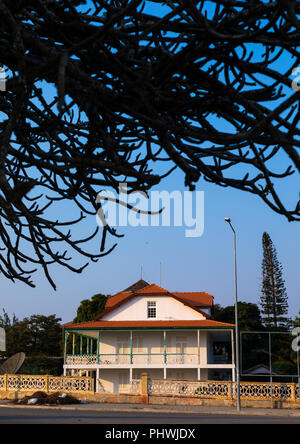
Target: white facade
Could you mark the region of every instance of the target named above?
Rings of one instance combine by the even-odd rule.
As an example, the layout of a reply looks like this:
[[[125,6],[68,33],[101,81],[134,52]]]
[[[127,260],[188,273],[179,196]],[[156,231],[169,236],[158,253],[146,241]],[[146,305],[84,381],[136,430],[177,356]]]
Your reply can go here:
[[[187,306],[183,303],[169,296],[161,295],[155,296],[136,296],[123,304],[112,312],[102,317],[102,320],[111,321],[129,321],[168,320],[202,320],[206,319],[202,314]],[[156,317],[152,319],[147,318],[147,310],[148,302],[155,302],[156,306]]]
[[[201,380],[214,379],[235,379],[235,368],[233,360],[233,326],[209,320],[210,307],[203,307],[203,310],[193,307],[187,302],[181,301],[169,294],[141,294],[137,292],[106,311],[98,320],[80,324],[66,324],[65,329],[65,358],[64,373],[95,376],[97,392],[129,392],[132,379],[138,379],[142,373],[147,373],[150,378],[191,379]],[[149,286],[149,293],[154,289]]]

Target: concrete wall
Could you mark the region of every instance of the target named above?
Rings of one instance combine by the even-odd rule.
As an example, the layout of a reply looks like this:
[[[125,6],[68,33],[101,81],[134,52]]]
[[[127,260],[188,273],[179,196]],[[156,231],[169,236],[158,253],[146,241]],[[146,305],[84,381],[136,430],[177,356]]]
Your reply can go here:
[[[98,389],[99,393],[128,393],[130,390],[130,369],[105,369],[99,371],[99,382]],[[197,369],[167,369],[167,378],[174,379],[194,380],[197,379]],[[147,373],[150,378],[155,379],[164,379],[164,371],[162,368],[158,369],[145,368],[143,369],[132,369],[132,379],[141,379],[142,373]],[[206,374],[206,369],[202,370]]]
[[[236,406],[235,401],[218,399],[204,399],[196,396],[192,396],[156,395],[150,395],[147,400],[147,404],[152,405],[166,405],[205,406],[214,406],[218,407],[225,406]],[[145,400],[142,395],[130,394],[71,394],[79,400],[95,403],[134,404],[144,404]],[[0,391],[0,400],[17,400],[33,394],[33,392],[8,392]],[[242,400],[241,403],[242,407],[255,408],[270,408],[270,400],[263,401],[261,400],[252,401],[248,400]],[[280,401],[274,401],[274,411],[276,408],[291,409],[299,409],[299,403]]]
[[[103,370],[100,370],[99,377],[99,384],[98,388],[99,392],[117,393],[124,392],[129,392],[130,387],[129,370],[127,369],[122,370],[116,369],[107,369]]]
[[[133,331],[133,353],[149,354],[164,353],[164,335],[163,331]],[[123,353],[130,353],[130,332],[121,331],[119,332],[101,332],[100,337],[100,345],[99,350],[100,354],[113,354],[118,353],[118,350],[122,349]],[[175,332],[171,331],[166,331],[166,337],[167,353],[177,353],[177,344],[182,343],[186,344],[184,349],[186,354],[198,354],[197,333],[196,331],[179,331]],[[206,363],[206,344],[207,332],[200,332],[201,344],[203,359],[203,364]]]
[[[167,369],[167,375],[166,375],[168,379],[191,380],[195,380],[198,378],[197,375],[197,369]],[[154,379],[159,379],[156,377],[151,377]]]
[[[148,373],[146,374],[151,378],[155,379],[159,379],[163,378],[164,371],[162,370],[164,369],[152,369],[146,368],[148,369],[133,369],[133,379],[141,379],[142,374]]]
[[[130,370],[125,368],[126,369],[101,369],[99,373],[99,381],[98,390],[101,394],[103,392],[112,393],[130,393]],[[142,374],[146,372],[152,378],[163,378],[163,369],[133,369],[132,374],[133,379],[140,379]]]

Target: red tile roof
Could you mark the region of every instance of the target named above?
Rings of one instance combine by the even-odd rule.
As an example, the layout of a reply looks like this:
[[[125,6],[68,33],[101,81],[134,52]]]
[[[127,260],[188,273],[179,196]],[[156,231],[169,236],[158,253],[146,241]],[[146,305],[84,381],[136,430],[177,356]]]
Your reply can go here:
[[[203,292],[173,292],[171,293],[183,300],[187,301],[192,305],[204,308],[205,307],[212,307],[214,298],[213,296],[207,293]]]
[[[205,319],[207,320],[201,320],[183,321],[179,320],[143,321],[94,321],[84,322],[77,324],[73,324],[72,322],[62,325],[62,328],[89,329],[89,328],[96,329],[129,328],[186,328],[184,327],[191,328],[191,327],[198,328],[222,328],[224,327],[229,328],[233,328],[235,324],[231,324]]]
[[[114,295],[108,297],[105,308],[107,309],[112,307],[125,299],[133,293],[125,292],[121,292]]]
[[[133,295],[151,295],[168,294],[168,291],[154,284],[148,284],[147,286],[142,288],[135,291],[131,291],[125,290],[109,297],[107,301],[105,309],[110,308],[122,302]],[[133,288],[134,286],[130,287],[128,288]]]
[[[170,296],[187,306],[202,314],[204,318],[211,318],[206,312],[202,311],[200,307],[206,308],[208,305],[202,305],[199,300],[196,304],[195,301],[190,301],[185,298],[181,296],[180,297],[154,284],[147,286],[147,287],[133,293],[125,293],[123,292],[113,296],[113,303],[108,306],[106,305],[105,311],[104,311],[95,317],[95,321],[99,320],[112,311],[118,307],[123,303],[135,297],[142,295],[146,295],[151,296],[151,295],[160,296]]]
[[[116,305],[118,306],[126,299],[130,297],[134,294],[139,295],[149,295],[169,294],[170,296],[174,295],[183,302],[186,301],[189,305],[193,307],[206,308],[213,306],[213,296],[207,293],[203,292],[174,292],[170,293],[166,290],[154,284],[151,284],[135,292],[127,291],[123,291],[109,297],[106,304],[106,309],[111,308]]]
[[[151,295],[154,294],[168,294],[169,292],[163,288],[155,284],[151,284],[135,292],[135,294]]]
[[[211,308],[213,305],[213,296],[204,292],[170,292],[163,288],[155,284],[149,284],[142,279],[125,290],[109,297],[106,304],[105,311],[98,315],[93,322],[103,328],[109,324],[120,323],[124,326],[129,326],[133,323],[138,324],[137,327],[141,327],[150,325],[154,327],[156,323],[164,323],[159,325],[164,326],[168,325],[176,327],[175,323],[188,323],[207,322],[210,317],[208,314],[201,310],[201,308]],[[203,315],[206,321],[153,321],[155,320],[147,321],[102,321],[103,316],[104,316],[118,307],[128,300],[141,295],[169,296],[174,298]],[[231,324],[217,323],[219,326],[231,326]],[[78,324],[69,323],[64,325],[65,327],[71,325],[76,325],[76,329]],[[217,321],[208,321],[213,324],[209,326],[215,326]],[[79,328],[85,328],[86,323],[82,323]],[[97,327],[87,327],[90,328],[99,328]]]

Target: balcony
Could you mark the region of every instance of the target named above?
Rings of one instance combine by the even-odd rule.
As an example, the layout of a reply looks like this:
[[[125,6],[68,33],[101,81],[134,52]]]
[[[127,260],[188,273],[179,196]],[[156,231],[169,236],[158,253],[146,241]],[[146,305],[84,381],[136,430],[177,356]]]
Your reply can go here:
[[[65,361],[65,365],[70,366],[102,366],[100,367],[131,365],[136,366],[159,365],[199,365],[199,356],[196,354],[181,354],[171,353],[167,354],[161,353],[156,354],[104,354],[98,355],[94,354],[72,355],[67,355]]]

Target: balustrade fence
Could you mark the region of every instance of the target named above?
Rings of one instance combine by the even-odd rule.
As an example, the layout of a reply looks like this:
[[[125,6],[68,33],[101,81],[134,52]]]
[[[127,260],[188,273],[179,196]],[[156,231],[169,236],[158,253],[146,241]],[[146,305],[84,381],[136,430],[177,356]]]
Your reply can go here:
[[[61,391],[69,393],[95,393],[93,378],[89,377],[70,376],[61,376],[61,377],[46,375],[41,376],[33,375],[0,375],[0,391],[30,392],[35,391],[56,392]],[[232,400],[236,399],[237,391],[237,385],[235,382],[219,381],[175,380],[165,379],[153,379],[147,378],[146,389],[149,395],[160,395],[193,396],[203,398],[228,399]],[[299,402],[299,385],[294,383],[263,383],[241,382],[240,387],[240,393],[241,399],[250,400],[277,400],[295,402]],[[138,379],[133,379],[128,390],[131,393],[142,394],[144,385],[142,380]]]
[[[198,396],[202,398],[228,399],[233,400],[237,398],[237,385],[235,382],[207,381],[174,380],[152,379],[148,379],[148,395],[175,395]],[[268,400],[272,399],[277,400],[295,402],[299,401],[299,385],[294,383],[262,383],[240,382],[240,398],[246,400]]]
[[[53,392],[80,393],[94,393],[94,382],[93,378],[87,377],[67,377],[63,376],[59,377],[47,375],[40,376],[34,375],[0,375],[0,391],[14,391],[25,392],[38,391]]]

